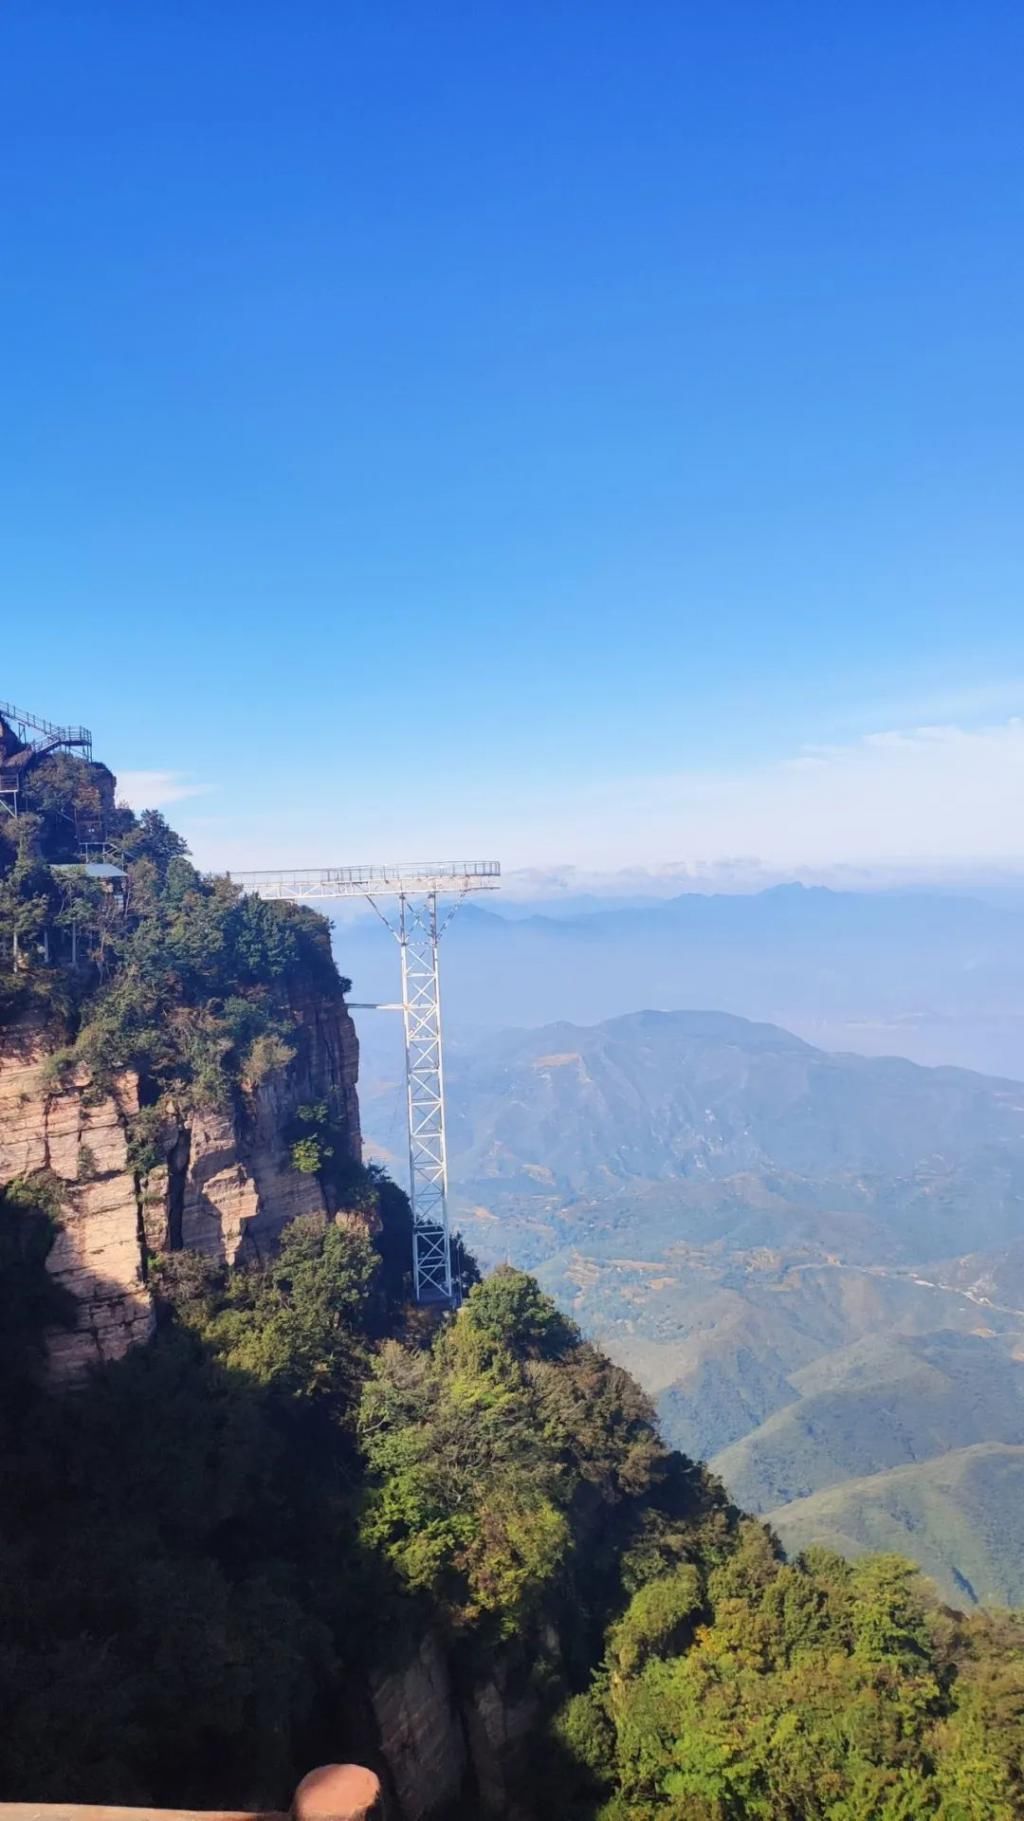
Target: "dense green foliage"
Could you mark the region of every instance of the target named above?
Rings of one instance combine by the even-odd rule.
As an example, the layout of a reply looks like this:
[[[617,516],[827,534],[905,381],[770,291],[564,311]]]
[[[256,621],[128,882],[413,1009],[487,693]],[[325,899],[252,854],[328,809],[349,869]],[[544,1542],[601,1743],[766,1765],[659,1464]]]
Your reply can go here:
[[[297,990],[335,997],[345,988],[332,959],[328,922],[305,907],[244,896],[228,879],[202,876],[190,863],[184,843],[158,813],[109,807],[104,820],[107,858],[114,856],[125,874],[123,892],[74,865],[76,816],[96,809],[99,767],[56,753],[29,771],[23,795],[25,814],[0,824],[0,1015],[40,1006],[68,1041],[54,1059],[54,1074],[84,1063],[99,1090],[127,1067],[139,1073],[146,1103],[171,1103],[176,1112],[225,1104],[292,1059],[295,1032],[291,1009]],[[145,1120],[139,1138],[139,1162],[145,1163]],[[68,965],[71,927],[75,929],[74,966]]]
[[[366,1696],[369,1668],[408,1652],[429,1625],[471,1666],[499,1643],[536,1664],[540,1718],[570,1677],[584,1680],[597,1659],[604,1630],[640,1574],[694,1556],[726,1554],[733,1520],[712,1485],[661,1447],[634,1383],[578,1338],[529,1279],[506,1272],[475,1288],[457,1321],[425,1324],[403,1305],[384,1239],[369,1238],[368,1208],[389,1224],[401,1201],[392,1186],[366,1178],[354,1213],[294,1221],[272,1259],[233,1271],[187,1251],[159,1259],[153,1276],[162,1315],[156,1339],[71,1392],[50,1393],[39,1376],[38,1324],[58,1319],[43,1267],[48,1225],[24,1203],[0,1205],[0,1307],[22,1310],[20,1330],[6,1339],[0,1419],[5,1474],[0,1484],[0,1693],[8,1721],[0,1737],[0,1792],[7,1796],[210,1803],[284,1801],[295,1778],[316,1757],[374,1754]]]
[[[362,1533],[369,1547],[381,1552],[410,1590],[429,1595],[457,1633],[482,1625],[485,1635],[522,1636],[539,1617],[558,1614],[561,1649],[580,1663],[591,1659],[606,1625],[637,1577],[695,1555],[727,1550],[733,1517],[715,1484],[661,1444],[647,1400],[631,1378],[581,1338],[530,1278],[505,1268],[472,1290],[458,1321],[441,1329],[429,1351],[414,1352],[391,1341],[377,1353],[362,1402],[361,1432],[370,1478]]]
[[[574,1793],[581,1814],[590,1813],[596,1790],[608,1792],[601,1821],[851,1821],[1013,1821],[1024,1805],[1024,1621],[1007,1615],[963,1616],[929,1606],[912,1566],[895,1556],[867,1557],[854,1566],[821,1550],[790,1566],[780,1561],[766,1531],[748,1522],[732,1557],[709,1572],[702,1591],[691,1569],[644,1587],[611,1635],[606,1667],[590,1692],[571,1701],[560,1719],[561,1737],[582,1772]]]
[[[474,1288],[457,1319],[402,1329],[405,1316],[362,1214],[295,1221],[272,1260],[233,1272],[187,1252],[161,1260],[156,1276],[163,1317],[155,1342],[58,1397],[36,1375],[38,1322],[59,1316],[46,1295],[44,1218],[9,1202],[0,1206],[0,1306],[26,1311],[4,1347],[0,1431],[6,1470],[0,1486],[0,1692],[8,1722],[0,1738],[0,1789],[5,1795],[197,1803],[278,1801],[314,1757],[375,1754],[366,1690],[370,1669],[407,1654],[429,1625],[473,1678],[500,1653],[529,1668],[539,1735],[517,1774],[536,1815],[688,1821],[1012,1821],[1024,1799],[1024,1624],[1008,1615],[965,1618],[929,1604],[912,1568],[895,1557],[869,1557],[852,1566],[821,1551],[789,1566],[756,1521],[739,1526],[712,1481],[662,1447],[636,1384],[577,1335],[530,1278],[506,1269]]]
[[[295,1224],[272,1267],[227,1275],[186,1254],[167,1261],[165,1314],[157,1339],[71,1393],[54,1396],[33,1376],[27,1339],[19,1369],[5,1370],[0,1421],[5,1470],[0,1485],[0,1675],[5,1723],[0,1739],[0,1789],[6,1797],[223,1803],[283,1797],[299,1766],[323,1750],[322,1715],[354,1664],[374,1585],[361,1563],[355,1516],[360,1478],[351,1435],[354,1404],[375,1310],[366,1290],[375,1262],[363,1226],[311,1219]],[[21,1254],[13,1287],[23,1297],[33,1260]],[[341,1731],[358,1738],[360,1714],[345,1714]]]

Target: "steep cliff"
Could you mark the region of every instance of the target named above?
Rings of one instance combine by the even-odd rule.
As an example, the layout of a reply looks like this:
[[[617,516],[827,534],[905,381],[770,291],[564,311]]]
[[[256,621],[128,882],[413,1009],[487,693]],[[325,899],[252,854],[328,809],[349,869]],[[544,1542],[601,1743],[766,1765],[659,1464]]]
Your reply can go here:
[[[0,1316],[0,1451],[14,1466],[0,1489],[0,1559],[3,1563],[0,1793],[66,1794],[279,1800],[309,1756],[372,1762],[386,1783],[395,1821],[457,1815],[533,1821],[537,1736],[560,1693],[587,1668],[620,1589],[619,1559],[643,1531],[642,1497],[665,1471],[646,1408],[524,1278],[479,1285],[458,1319],[408,1306],[410,1205],[400,1190],[361,1166],[357,1043],[323,917],[287,902],[267,903],[191,866],[184,844],[160,817],[117,807],[111,775],[67,753],[39,755],[20,777],[16,813],[0,823]],[[50,1738],[66,1707],[87,1723],[54,1758]],[[673,1512],[664,1510],[651,1547],[678,1546]]]
[[[296,1215],[335,1211],[336,1200],[329,1182],[294,1168],[286,1137],[302,1105],[322,1104],[348,1158],[362,1161],[357,1092],[358,1039],[344,1002],[307,996],[293,1004],[293,1061],[239,1096],[233,1112],[198,1112],[173,1123],[167,1146],[167,1164],[148,1185],[144,1220],[151,1244],[162,1251],[186,1248],[235,1262],[250,1252],[259,1253]]]
[[[470,1674],[441,1634],[430,1629],[411,1641],[404,1658],[370,1677],[371,1697],[384,1767],[402,1821],[426,1821],[457,1806],[462,1798],[478,1821],[532,1821],[532,1809],[518,1793],[531,1784],[531,1754],[544,1721],[544,1708],[520,1650],[503,1646],[494,1652],[487,1667]],[[550,1657],[557,1659],[558,1639],[549,1635],[545,1642]]]
[[[51,1367],[58,1378],[75,1372],[91,1360],[116,1358],[152,1331],[152,1311],[147,1290],[137,1191],[127,1154],[126,1121],[139,1109],[135,1077],[122,1076],[114,1094],[92,1095],[86,1071],[59,1092],[47,1086],[47,1069],[54,1046],[38,1016],[27,1016],[0,1033],[0,1190],[18,1181],[33,1180],[44,1186],[58,1222],[56,1238],[46,1263],[52,1274],[75,1295],[78,1313],[76,1328],[55,1330],[50,1339]]]
[[[76,1300],[78,1313],[75,1327],[53,1329],[48,1350],[55,1377],[73,1376],[93,1361],[116,1359],[151,1332],[153,1316],[147,1281],[151,1254],[188,1248],[232,1262],[263,1249],[296,1215],[333,1210],[330,1183],[293,1168],[286,1135],[301,1105],[323,1104],[347,1156],[358,1163],[361,1153],[357,1094],[358,1040],[344,1001],[307,992],[294,1003],[293,1059],[235,1098],[231,1109],[167,1114],[155,1138],[161,1160],[144,1175],[133,1167],[129,1141],[133,1120],[140,1110],[140,1077],[133,1070],[120,1071],[107,1091],[98,1090],[86,1065],[77,1065],[55,1081],[52,1068],[57,1042],[39,1012],[26,1013],[0,1031],[0,1192],[14,1181],[37,1180],[58,1226],[47,1267]]]
[[[358,1046],[324,918],[290,903],[268,904],[192,867],[185,843],[155,811],[138,816],[117,801],[110,770],[72,751],[28,748],[0,723],[0,758],[19,774],[0,814],[0,1197],[13,1182],[19,1199],[47,1209],[57,1230],[48,1268],[78,1304],[77,1325],[51,1335],[50,1362],[55,1377],[75,1376],[90,1362],[116,1360],[153,1329],[148,1267],[153,1254],[191,1250],[229,1263],[261,1256],[286,1224],[300,1214],[335,1213],[361,1155],[357,1099]]]

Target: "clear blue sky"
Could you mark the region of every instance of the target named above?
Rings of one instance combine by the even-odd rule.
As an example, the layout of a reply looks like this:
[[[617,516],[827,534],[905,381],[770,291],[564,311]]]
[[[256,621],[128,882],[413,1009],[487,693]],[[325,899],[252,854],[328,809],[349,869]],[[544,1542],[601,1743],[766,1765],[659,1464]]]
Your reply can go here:
[[[363,858],[466,842],[517,861],[674,859],[781,853],[790,820],[808,816],[807,859],[824,857],[823,836],[783,762],[825,743],[855,797],[863,736],[943,722],[970,751],[913,788],[942,794],[947,776],[1024,777],[1012,715],[1024,709],[1024,355],[1024,13],[1019,4],[545,0],[366,0],[6,0],[0,12],[2,696],[93,724],[101,752],[127,771],[177,772],[205,792],[174,806],[203,860]],[[914,790],[878,852],[899,856],[921,818]],[[948,854],[967,853],[978,817],[966,797]],[[854,818],[834,839],[857,860],[869,833]],[[752,825],[721,805],[763,791]],[[892,780],[870,759],[883,813]]]

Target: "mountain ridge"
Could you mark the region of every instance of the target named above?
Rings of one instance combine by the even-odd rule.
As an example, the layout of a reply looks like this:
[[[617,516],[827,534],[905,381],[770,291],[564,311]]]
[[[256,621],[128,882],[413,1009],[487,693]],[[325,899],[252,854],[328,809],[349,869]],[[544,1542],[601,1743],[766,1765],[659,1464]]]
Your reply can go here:
[[[709,1004],[738,1015],[773,1022],[829,1049],[903,1055],[922,1063],[964,1066],[1024,1079],[1024,911],[939,892],[862,892],[782,885],[757,893],[690,893],[629,907],[591,908],[581,915],[507,915],[495,904],[466,904],[444,938],[445,1004],[449,1036],[505,1028],[511,1019],[532,1028],[561,1019],[587,1024],[632,1012],[639,1006],[665,1007]],[[338,940],[346,971],[358,981],[358,998],[393,998],[394,954],[380,925],[348,923]]]
[[[667,1436],[685,1452],[710,1460],[739,1504],[765,1512],[877,1474],[1024,1434],[1024,1303],[1013,1301],[1024,1199],[1024,1090],[1018,1081],[959,1068],[825,1051],[768,1022],[717,1011],[648,1009],[586,1026],[567,1020],[485,1036],[452,1051],[452,1202],[469,1242],[485,1261],[507,1257],[535,1271],[550,1293],[651,1389]],[[922,1521],[943,1528],[942,1506],[932,1500]]]
[[[854,1557],[868,1550],[893,1551],[913,1558],[954,1604],[974,1603],[1019,1606],[1024,1602],[1024,1445],[987,1441],[923,1462],[846,1482],[765,1515],[791,1554],[821,1543]]]
[[[945,1180],[955,1195],[957,1172],[967,1167],[1015,1176],[1014,1195],[1024,1190],[1024,1089],[1014,1080],[946,1066],[930,1070],[901,1058],[873,1058],[822,1050],[770,1023],[715,1012],[651,1010],[586,1026],[563,1020],[531,1031],[503,1032],[453,1053],[449,1066],[453,1110],[449,1128],[454,1180],[463,1193],[482,1200],[501,1185],[535,1201],[539,1184],[564,1201],[624,1184],[693,1177],[722,1178],[753,1169],[768,1177],[827,1172],[843,1199],[852,1194],[867,1207],[904,1176],[912,1177],[920,1206],[911,1250],[935,1254],[927,1227],[937,1181]],[[994,1224],[997,1238],[1014,1236],[1005,1220]]]

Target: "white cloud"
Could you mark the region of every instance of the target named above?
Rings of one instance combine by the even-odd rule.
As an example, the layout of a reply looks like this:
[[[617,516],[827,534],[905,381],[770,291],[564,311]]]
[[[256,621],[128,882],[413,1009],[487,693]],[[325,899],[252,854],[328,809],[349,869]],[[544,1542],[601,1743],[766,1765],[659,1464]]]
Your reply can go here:
[[[195,782],[184,773],[161,770],[128,770],[118,774],[117,791],[118,800],[125,802],[136,810],[162,808],[168,805],[207,794],[211,786]]]
[[[848,743],[802,750],[784,761],[731,772],[714,771],[624,779],[602,789],[564,790],[541,805],[528,831],[507,826],[511,863],[540,867],[568,858],[585,871],[670,865],[691,872],[722,871],[800,874],[819,869],[847,868],[938,875],[964,867],[1024,868],[1024,720],[1016,718],[997,725],[970,729],[951,724],[871,733]]]
[[[541,898],[598,889],[619,894],[752,889],[786,879],[864,886],[887,883],[996,881],[1024,876],[1024,720],[1015,717],[979,727],[954,723],[895,726],[832,744],[798,749],[782,761],[603,780],[568,768],[539,787],[511,776],[501,798],[478,788],[425,793],[412,818],[407,798],[381,797],[370,782],[340,813],[330,790],[297,801],[288,817],[268,822],[252,799],[227,801],[218,791],[216,816],[185,811],[179,820],[200,864],[218,869],[327,864],[416,856],[420,851],[500,857],[514,894]],[[135,806],[171,804],[206,793],[183,773],[125,773],[121,788]]]

